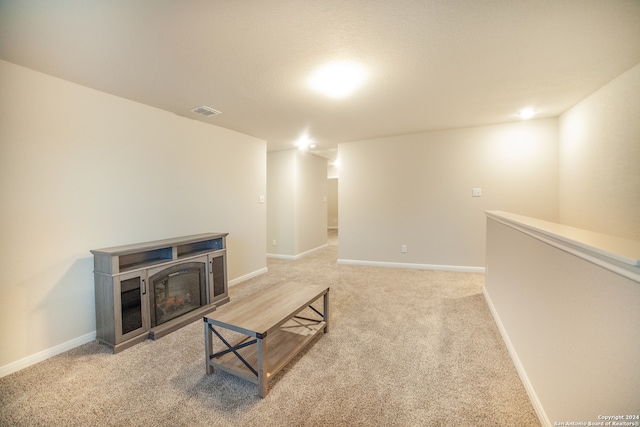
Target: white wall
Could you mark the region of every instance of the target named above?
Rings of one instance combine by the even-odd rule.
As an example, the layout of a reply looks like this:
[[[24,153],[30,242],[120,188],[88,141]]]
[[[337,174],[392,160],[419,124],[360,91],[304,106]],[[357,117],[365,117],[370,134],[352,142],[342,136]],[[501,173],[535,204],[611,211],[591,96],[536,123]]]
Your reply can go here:
[[[560,196],[559,215],[562,223],[640,241],[640,63],[614,80],[560,116],[559,124],[560,136],[560,171],[559,186]]]
[[[640,410],[640,346],[637,341],[640,328],[640,267],[627,267],[635,280],[581,258],[577,253],[594,260],[598,252],[590,252],[577,246],[572,247],[557,238],[544,241],[548,235],[525,229],[528,233],[488,218],[487,273],[485,295],[533,403],[544,426],[552,426],[556,422],[578,421],[597,422],[599,415],[625,415],[638,414]],[[571,231],[570,238],[577,239],[582,233]]]
[[[328,186],[327,193],[327,228],[338,228],[338,213],[339,209],[338,194],[338,186],[339,178],[332,178],[327,181]]]
[[[423,133],[339,144],[341,164],[339,184],[340,262],[397,263],[420,267],[482,270],[485,264],[485,210],[503,210],[553,221],[558,219],[558,155],[556,119],[542,119],[515,123]],[[471,197],[473,187],[482,187],[482,198]],[[407,245],[408,253],[401,253],[401,245]]]
[[[267,157],[267,231],[266,252],[271,255],[296,255],[295,207],[295,170],[294,166],[296,154],[295,150],[282,150],[284,151],[268,152]]]
[[[0,367],[13,366],[42,352],[90,337],[95,330],[94,297],[91,249],[212,231],[228,232],[228,273],[231,280],[255,274],[266,269],[264,242],[266,230],[265,204],[258,204],[259,195],[266,194],[266,143],[256,138],[196,121],[103,93],[5,62],[0,60],[0,236],[0,292],[3,304],[0,314]]]
[[[305,152],[294,149],[268,153],[267,158],[268,182],[268,206],[267,249],[269,256],[289,258],[293,258],[327,244],[326,224],[327,220],[327,207],[325,199],[327,194],[327,160]],[[276,246],[272,244],[276,239]]]
[[[323,246],[327,244],[327,163],[326,159],[304,152],[296,150],[296,160],[295,164],[296,172],[295,186],[296,190],[296,218],[298,238],[297,239],[296,254],[301,254]]]
[[[328,163],[327,168],[327,178],[331,179],[335,179],[339,178],[339,168],[333,164]]]

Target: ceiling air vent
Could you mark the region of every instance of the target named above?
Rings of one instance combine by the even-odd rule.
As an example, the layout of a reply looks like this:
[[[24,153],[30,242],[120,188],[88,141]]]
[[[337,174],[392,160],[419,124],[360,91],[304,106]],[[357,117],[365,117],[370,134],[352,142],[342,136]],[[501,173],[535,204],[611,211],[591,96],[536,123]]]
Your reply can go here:
[[[208,117],[209,116],[218,115],[216,114],[221,114],[222,112],[206,106],[202,106],[192,109],[191,111]]]

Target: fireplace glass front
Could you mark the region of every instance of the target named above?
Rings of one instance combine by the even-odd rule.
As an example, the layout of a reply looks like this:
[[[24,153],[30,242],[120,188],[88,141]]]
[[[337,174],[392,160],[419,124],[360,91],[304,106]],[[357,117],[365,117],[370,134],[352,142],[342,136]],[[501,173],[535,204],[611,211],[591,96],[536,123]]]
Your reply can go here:
[[[151,299],[151,327],[156,326],[171,320],[196,309],[206,304],[206,264],[202,262],[190,262],[176,265],[163,270],[150,277]]]

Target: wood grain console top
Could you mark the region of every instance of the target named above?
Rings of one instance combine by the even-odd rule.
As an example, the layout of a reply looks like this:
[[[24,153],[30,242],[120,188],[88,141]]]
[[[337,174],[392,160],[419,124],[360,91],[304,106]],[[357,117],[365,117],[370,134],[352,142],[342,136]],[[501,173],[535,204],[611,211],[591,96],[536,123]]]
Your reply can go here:
[[[187,236],[146,242],[91,250],[90,252],[94,254],[122,255],[125,254],[158,248],[170,247],[175,245],[218,238],[226,237],[230,233],[204,233]]]

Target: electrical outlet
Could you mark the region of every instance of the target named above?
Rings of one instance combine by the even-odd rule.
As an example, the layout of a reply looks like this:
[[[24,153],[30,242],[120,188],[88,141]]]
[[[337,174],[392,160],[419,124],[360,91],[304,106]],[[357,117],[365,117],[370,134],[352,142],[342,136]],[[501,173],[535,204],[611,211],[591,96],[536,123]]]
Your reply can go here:
[[[407,245],[402,245],[401,248],[401,252],[403,253],[407,253]]]
[[[482,195],[482,189],[480,188],[473,188],[472,191],[472,197],[481,197]]]
[[[272,242],[272,246],[276,246],[276,239],[273,239]]]

